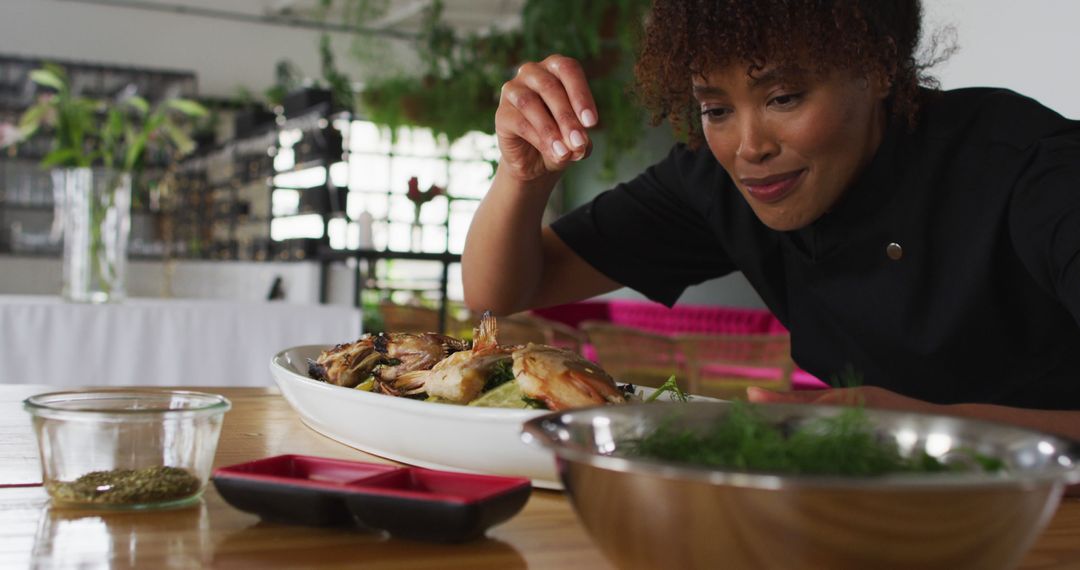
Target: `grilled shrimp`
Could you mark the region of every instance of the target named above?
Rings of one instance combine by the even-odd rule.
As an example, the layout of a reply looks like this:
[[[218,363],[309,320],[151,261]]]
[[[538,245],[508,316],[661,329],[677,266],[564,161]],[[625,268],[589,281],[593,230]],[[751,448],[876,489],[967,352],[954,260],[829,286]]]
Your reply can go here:
[[[380,333],[376,335],[365,335],[353,343],[340,344],[329,350],[322,352],[316,360],[309,360],[309,375],[332,384],[347,387],[354,387],[370,377],[385,383],[392,383],[398,376],[417,370],[427,370],[451,353],[469,348],[464,341],[433,333],[416,334],[406,333]]]
[[[511,359],[512,348],[505,348],[497,345],[497,327],[495,318],[486,312],[482,318],[476,331],[473,349],[456,352],[439,362],[428,371],[420,371],[400,376],[392,384],[393,389],[404,394],[413,394],[425,392],[430,396],[461,404],[468,403],[479,395],[496,366]]]
[[[476,398],[484,388],[489,377],[500,363],[512,361],[511,351],[504,349],[498,349],[484,354],[477,354],[472,351],[466,351],[454,353],[425,373],[422,383],[412,389],[425,392],[430,396],[457,403],[464,404]]]
[[[557,411],[573,408],[612,403],[625,403],[625,397],[612,378],[597,365],[574,352],[552,346],[531,344],[513,351],[513,373],[522,391],[527,397],[544,402],[550,410]]]

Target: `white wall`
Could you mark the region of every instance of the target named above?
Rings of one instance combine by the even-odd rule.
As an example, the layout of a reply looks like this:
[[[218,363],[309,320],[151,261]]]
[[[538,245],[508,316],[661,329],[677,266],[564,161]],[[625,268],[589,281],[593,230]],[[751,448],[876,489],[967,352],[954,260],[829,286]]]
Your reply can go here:
[[[1032,97],[1070,118],[1080,119],[1080,35],[1077,31],[1080,20],[1080,0],[925,0],[925,27],[928,34],[936,27],[951,25],[956,29],[960,51],[934,71],[945,88],[972,86],[997,86],[1006,87]]]
[[[258,95],[273,84],[275,63],[284,58],[291,60],[308,76],[318,77],[320,71],[318,53],[319,31],[214,19],[204,17],[111,6],[81,4],[51,0],[0,0],[0,54],[196,71],[201,94],[228,97],[235,96],[242,85]],[[339,67],[355,80],[363,80],[363,69],[349,55],[350,37],[334,33],[335,60]],[[413,66],[415,59],[400,41],[386,40],[384,44],[394,47],[395,58]],[[222,9],[230,9],[229,2]]]

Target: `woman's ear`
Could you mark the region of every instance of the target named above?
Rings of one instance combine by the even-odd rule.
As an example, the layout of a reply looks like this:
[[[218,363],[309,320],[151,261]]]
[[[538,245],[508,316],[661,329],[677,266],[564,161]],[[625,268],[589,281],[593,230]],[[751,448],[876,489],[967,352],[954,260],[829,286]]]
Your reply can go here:
[[[873,73],[869,79],[869,87],[874,90],[875,97],[882,100],[884,100],[891,94],[893,83],[891,74],[879,73]]]
[[[893,79],[895,72],[895,67],[888,69],[877,69],[868,73],[865,79],[867,88],[873,90],[874,97],[880,100],[884,100],[891,94],[893,86]]]
[[[870,91],[875,100],[884,100],[891,94],[892,84],[891,78],[884,74],[879,73],[875,73],[861,77],[858,82],[859,89]]]

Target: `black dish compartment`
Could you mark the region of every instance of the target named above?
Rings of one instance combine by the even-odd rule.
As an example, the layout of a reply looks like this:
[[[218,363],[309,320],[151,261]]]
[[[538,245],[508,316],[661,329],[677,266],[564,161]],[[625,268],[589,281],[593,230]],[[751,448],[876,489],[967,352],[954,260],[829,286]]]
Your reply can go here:
[[[428,541],[457,542],[470,540],[481,537],[487,529],[512,517],[525,505],[531,492],[531,484],[525,479],[476,475],[412,468],[405,469],[371,478],[350,486],[362,488],[363,492],[349,493],[344,497],[349,509],[360,523],[368,527],[382,529],[397,537]]]
[[[217,469],[211,478],[220,495],[232,506],[271,521],[312,526],[354,527],[386,531],[395,537],[442,542],[459,542],[482,537],[487,529],[512,517],[525,505],[531,492],[531,484],[527,479],[470,474],[296,455],[283,455]]]

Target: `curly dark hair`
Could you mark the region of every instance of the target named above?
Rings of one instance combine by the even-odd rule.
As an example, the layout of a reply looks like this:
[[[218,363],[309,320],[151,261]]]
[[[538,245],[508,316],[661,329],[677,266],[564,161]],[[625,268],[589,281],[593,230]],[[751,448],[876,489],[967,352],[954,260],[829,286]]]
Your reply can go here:
[[[655,0],[646,23],[641,49],[636,65],[637,96],[651,113],[654,126],[667,118],[678,132],[686,131],[690,144],[701,145],[700,114],[692,94],[692,76],[738,63],[748,63],[748,74],[766,64],[799,64],[815,72],[842,69],[861,74],[883,73],[892,86],[887,102],[892,120],[913,128],[918,114],[920,85],[936,86],[936,82],[923,71],[948,55],[920,64],[915,51],[921,35],[922,6],[920,0]]]

